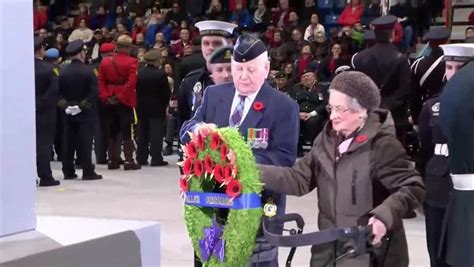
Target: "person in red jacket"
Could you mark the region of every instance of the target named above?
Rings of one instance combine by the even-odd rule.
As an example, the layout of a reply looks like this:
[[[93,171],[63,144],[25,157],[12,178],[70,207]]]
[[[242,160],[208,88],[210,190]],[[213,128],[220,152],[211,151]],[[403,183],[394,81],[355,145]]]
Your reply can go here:
[[[121,134],[124,144],[124,153],[125,157],[124,170],[135,170],[140,169],[140,165],[136,164],[133,157],[134,145],[132,138],[132,124],[134,120],[134,109],[136,106],[136,89],[138,60],[128,55],[132,46],[132,38],[127,35],[120,35],[117,40],[117,52],[114,56],[103,59],[99,67],[99,97],[101,102],[104,103],[104,115],[107,126],[106,135],[108,146],[108,157],[109,155],[108,169],[116,169],[120,168],[119,162],[120,158],[116,144],[118,134]]]
[[[364,7],[361,2],[360,0],[351,0],[350,4],[349,4],[345,7],[338,20],[338,24],[342,26],[352,26],[356,23],[361,21],[361,18],[364,12]]]

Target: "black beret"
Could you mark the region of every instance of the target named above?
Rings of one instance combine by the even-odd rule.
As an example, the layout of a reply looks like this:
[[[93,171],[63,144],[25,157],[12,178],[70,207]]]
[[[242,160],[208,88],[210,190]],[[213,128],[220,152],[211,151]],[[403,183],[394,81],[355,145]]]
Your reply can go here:
[[[38,36],[34,38],[34,50],[36,51],[42,48],[43,46],[44,48],[45,42],[44,38]]]
[[[373,20],[371,24],[373,25],[375,30],[384,30],[393,29],[395,24],[397,21],[397,17],[390,15],[384,15]]]
[[[281,71],[279,71],[275,76],[275,78],[287,78],[287,76],[285,72]]]
[[[446,43],[448,40],[450,36],[450,32],[447,28],[443,27],[438,27],[440,28],[432,28],[426,35],[425,33],[424,39],[431,42],[431,43],[435,42],[436,43]]]
[[[265,44],[258,38],[252,35],[248,34],[243,34],[238,38],[234,47],[233,57],[236,62],[247,62],[252,60],[259,56],[263,53],[267,51]]]
[[[307,73],[315,73],[317,70],[317,65],[311,63],[301,72],[301,76]]]
[[[71,42],[67,45],[65,51],[69,56],[73,56],[78,54],[82,51],[84,46],[84,42],[81,40],[75,40]]]
[[[233,46],[223,46],[225,47],[220,47],[215,50],[210,56],[209,60],[210,64],[223,63],[230,63],[231,61],[233,50]]]

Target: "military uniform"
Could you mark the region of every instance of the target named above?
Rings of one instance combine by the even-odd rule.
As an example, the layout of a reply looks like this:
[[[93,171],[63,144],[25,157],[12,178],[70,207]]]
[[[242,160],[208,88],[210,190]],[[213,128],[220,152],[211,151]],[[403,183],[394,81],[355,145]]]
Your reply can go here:
[[[471,101],[474,97],[474,60],[474,44],[453,44],[441,46],[444,51],[446,61],[469,62],[448,81],[441,95],[440,125],[448,140],[449,152],[449,165],[454,189],[451,193],[447,210],[446,227],[446,263],[453,266],[474,266],[474,260],[474,162],[474,117],[474,106]]]
[[[35,82],[36,138],[36,160],[37,174],[40,179],[39,186],[50,186],[59,185],[59,181],[57,181],[53,178],[50,163],[55,132],[56,110],[56,105],[58,97],[58,82],[59,70],[51,64],[44,61],[40,58],[35,58]],[[43,40],[38,37],[35,40],[35,52],[43,48]]]
[[[398,138],[405,145],[405,140],[406,130],[408,126],[408,106],[410,83],[410,68],[407,57],[400,53],[387,39],[385,42],[379,41],[373,46],[354,55],[351,60],[353,69],[364,73],[370,77],[376,84],[379,87],[382,99],[381,107],[390,110],[395,123]],[[375,35],[380,34],[379,31],[393,30],[393,27],[396,21],[396,17],[392,16],[383,16],[373,21]]]
[[[450,33],[446,28],[435,28],[429,32],[423,37],[429,42],[432,51],[430,55],[425,57],[421,57],[415,60],[411,67],[411,79],[412,85],[411,90],[412,94],[411,103],[411,108],[410,108],[412,117],[416,125],[418,120],[420,112],[424,102],[429,99],[440,94],[443,86],[443,82],[445,74],[445,64],[443,60],[443,51],[438,44],[447,43]]]
[[[426,101],[421,112],[419,120],[419,134],[421,144],[416,163],[418,171],[422,174],[426,188],[426,193],[424,205],[427,243],[431,262],[431,266],[446,266],[443,259],[439,259],[438,254],[441,242],[440,241],[443,221],[450,193],[452,189],[452,184],[449,171],[449,154],[447,140],[441,130],[439,121],[440,105],[439,97],[437,96]]]
[[[311,88],[307,88],[301,83],[292,87],[288,92],[289,96],[297,102],[299,106],[300,112],[306,112],[312,114],[312,117],[306,121],[300,120],[300,132],[302,135],[303,140],[300,140],[300,145],[303,141],[312,143],[318,134],[319,134],[328,118],[328,115],[325,108],[328,103],[328,84],[319,84],[315,83]]]
[[[75,146],[77,143],[78,152],[83,170],[83,180],[94,180],[103,178],[94,172],[95,167],[92,163],[91,157],[94,132],[94,126],[97,115],[96,104],[98,100],[97,81],[93,69],[78,58],[73,58],[70,64],[63,68],[59,81],[59,87],[60,99],[57,105],[64,110],[63,120],[64,130],[64,134],[62,168],[65,179],[72,179],[77,178],[74,166],[74,158]],[[66,48],[66,52],[71,55],[77,55],[83,53],[83,48],[84,44],[82,40],[77,40],[70,43]]]

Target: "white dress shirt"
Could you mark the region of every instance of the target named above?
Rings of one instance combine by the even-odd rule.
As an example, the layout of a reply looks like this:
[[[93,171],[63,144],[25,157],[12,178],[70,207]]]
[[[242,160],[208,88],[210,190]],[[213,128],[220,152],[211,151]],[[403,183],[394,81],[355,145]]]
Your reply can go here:
[[[246,116],[248,113],[259,91],[256,92],[251,94],[247,96],[246,96],[244,104],[244,109],[241,121],[240,120],[240,124],[245,120]],[[229,120],[238,104],[240,101],[239,93],[236,89],[235,91],[231,108],[231,111],[229,116]]]

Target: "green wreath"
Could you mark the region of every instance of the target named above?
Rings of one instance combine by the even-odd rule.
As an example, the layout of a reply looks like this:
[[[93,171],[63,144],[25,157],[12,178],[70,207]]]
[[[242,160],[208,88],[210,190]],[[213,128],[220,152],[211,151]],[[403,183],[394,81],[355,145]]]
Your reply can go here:
[[[207,133],[191,134],[191,141],[183,147],[184,155],[184,160],[181,164],[184,173],[180,180],[181,191],[185,199],[184,214],[186,226],[195,251],[205,266],[245,266],[252,254],[262,214],[260,203],[260,195],[262,188],[259,178],[259,174],[252,151],[235,128],[223,128],[211,130]],[[236,203],[241,202],[253,196],[253,205],[245,207],[235,208]],[[221,223],[217,221],[222,214],[222,206],[229,206],[227,217]],[[202,205],[203,201],[217,206],[210,206]]]

